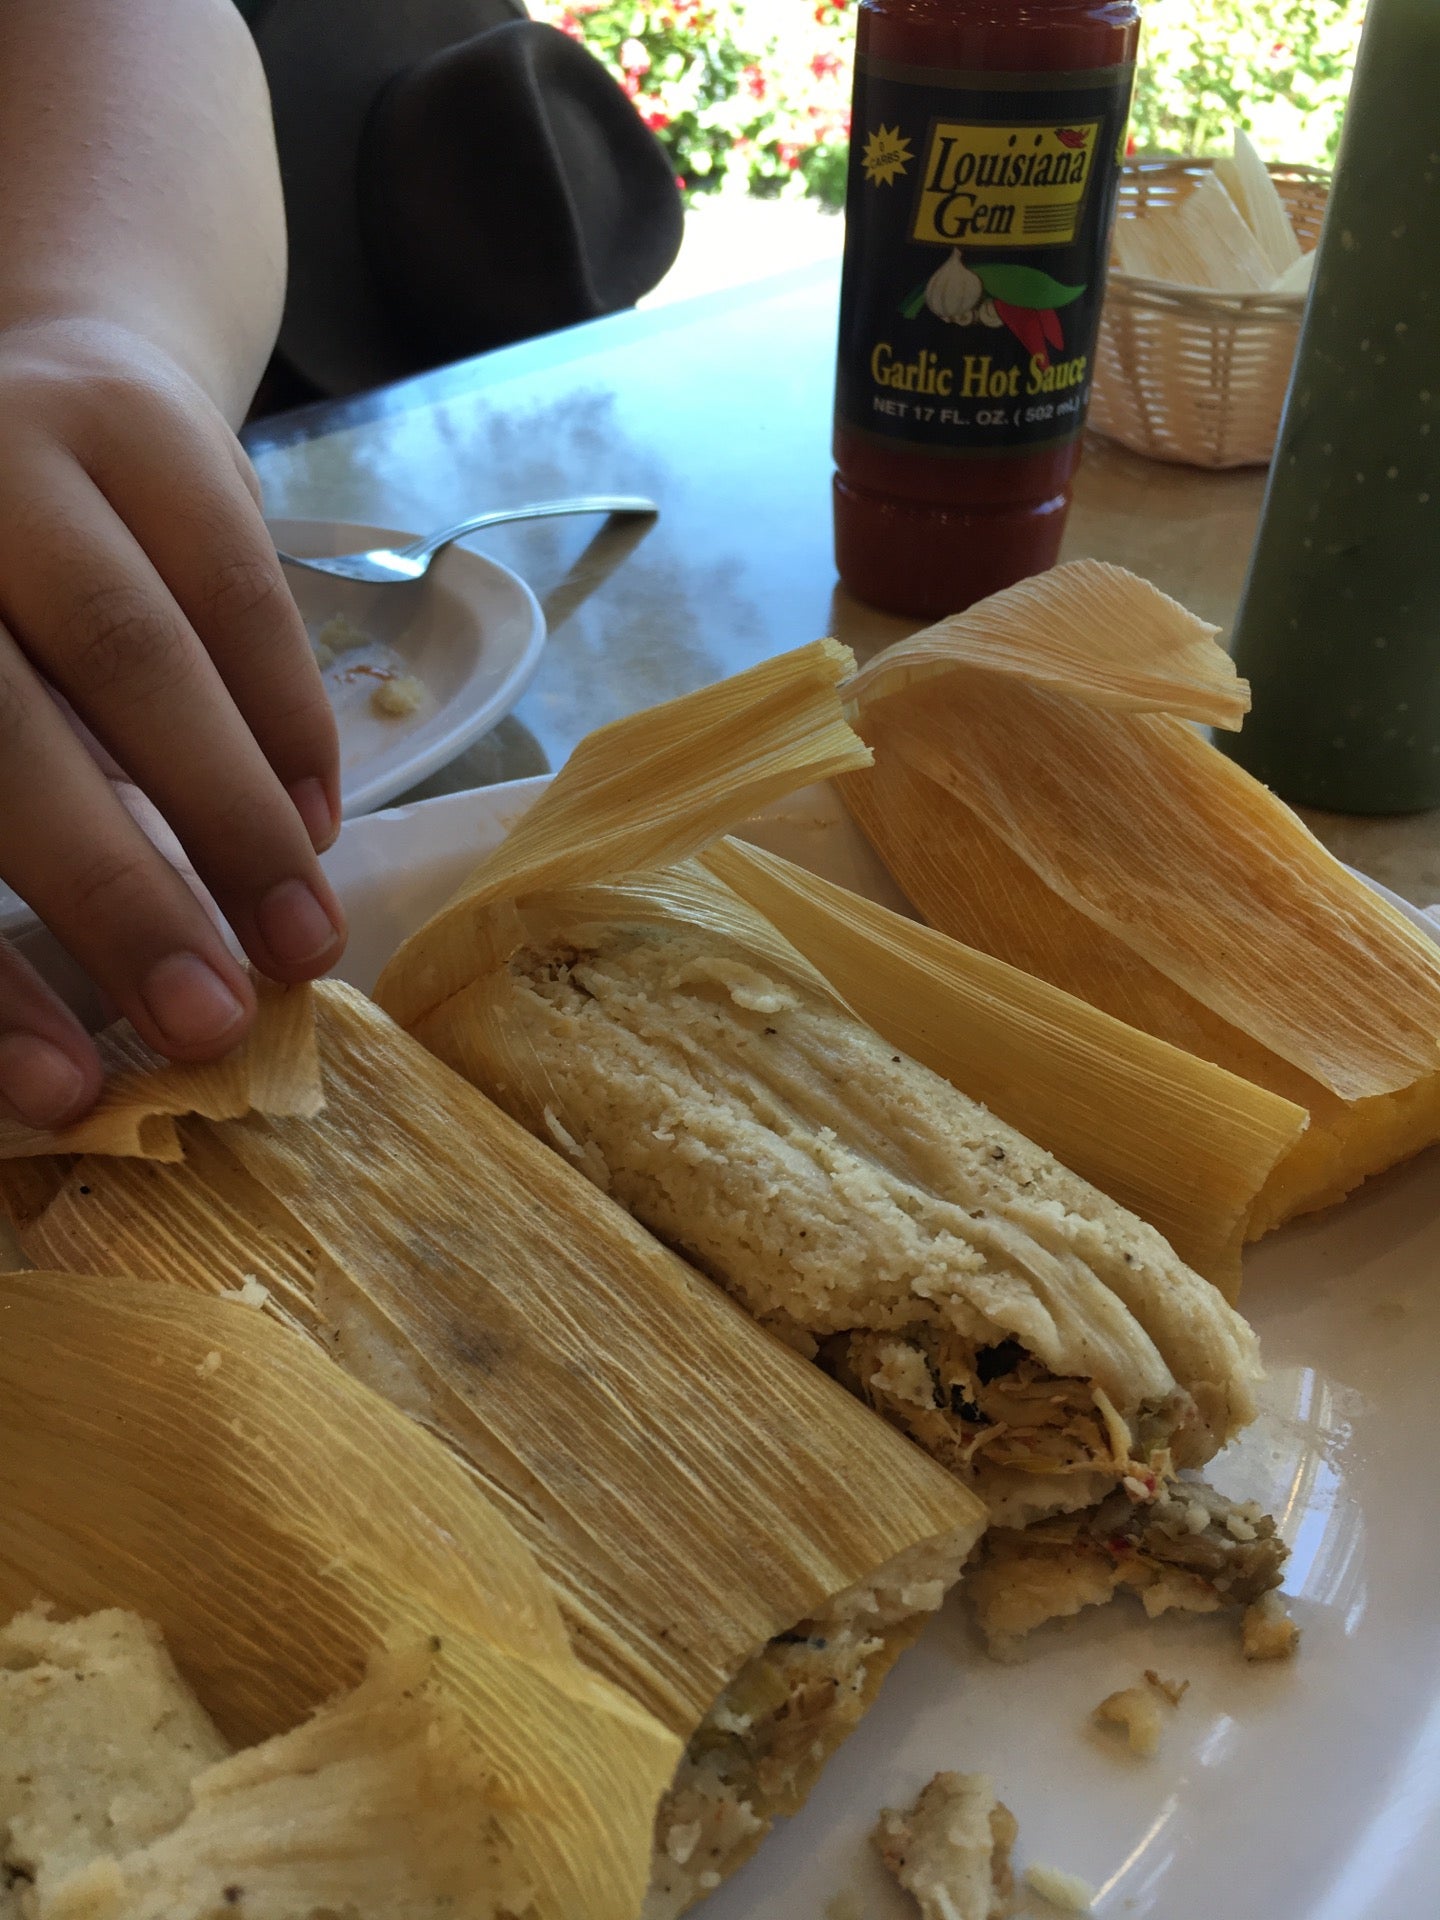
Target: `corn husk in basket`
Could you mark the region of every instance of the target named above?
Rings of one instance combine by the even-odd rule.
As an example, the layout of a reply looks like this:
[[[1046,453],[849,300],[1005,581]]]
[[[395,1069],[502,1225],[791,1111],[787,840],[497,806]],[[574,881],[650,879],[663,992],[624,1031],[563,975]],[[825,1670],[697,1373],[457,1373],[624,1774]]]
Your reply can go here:
[[[789,1809],[959,1570],[984,1521],[978,1501],[811,1367],[780,1345],[356,992],[327,982],[314,991],[326,1106],[315,1119],[181,1120],[182,1164],[95,1157],[36,1161],[9,1191],[21,1244],[31,1259],[84,1272],[114,1271],[207,1293],[263,1286],[266,1313],[287,1322],[444,1441],[477,1491],[504,1513],[544,1569],[579,1654],[685,1742],[752,1657],[859,1586],[892,1573],[904,1617],[888,1625],[861,1678],[798,1763]],[[589,1912],[575,1884],[566,1913]]]
[[[947,941],[725,843],[673,866],[635,872],[631,863],[695,852],[772,790],[775,761],[793,784],[855,766],[868,756],[841,722],[837,681],[846,664],[832,652],[803,649],[763,669],[593,735],[504,845],[387,967],[376,992],[436,1051],[603,1182],[614,1172],[614,1145],[636,1122],[611,1119],[640,1069],[610,1083],[618,1096],[562,1093],[522,1018],[511,955],[586,952],[637,929],[660,931],[686,974],[695,964],[755,1015],[775,1007],[780,1025],[760,1028],[741,1068],[756,1112],[778,1107],[810,1127],[820,1086],[821,1133],[855,1156],[837,1175],[836,1195],[890,1185],[963,1187],[960,1157],[924,1130],[930,1082],[884,1045],[878,1051],[900,1070],[889,1087],[848,1077],[838,1062],[847,1046],[872,1042],[828,970],[833,965],[885,1035],[901,1024],[921,1060],[1001,1095],[1009,1110],[1042,1122],[1053,1104],[1069,1143],[1081,1145],[1084,1111],[1097,1121],[1127,1104],[1113,1089],[1145,1086],[1136,1103],[1172,1155],[1130,1129],[1107,1146],[1112,1168],[1133,1167],[1138,1183],[1163,1181],[1220,1258],[1251,1198],[1304,1117],[1129,1033]],[[1215,1293],[1139,1222],[1076,1181],[1068,1192],[1085,1214],[1087,1257],[1065,1245],[1063,1281],[1045,1246],[1058,1215],[1020,1198],[1009,1245],[1028,1249],[991,1267],[986,1296],[1001,1324],[1025,1335],[1052,1374],[1093,1377],[1118,1406],[1157,1406],[1180,1383],[1209,1406],[1210,1449],[1249,1415],[1254,1339]],[[690,1134],[676,1139],[675,1154],[715,1158],[716,1169],[689,1224],[639,1176],[626,1176],[627,1203],[777,1326],[810,1342],[851,1329],[904,1326],[907,1303],[845,1297],[835,1305],[769,1306],[703,1228],[700,1209],[719,1219],[762,1200],[723,1186],[727,1149]],[[984,1491],[993,1511],[1032,1511],[1055,1490],[1042,1471],[989,1477]],[[1016,1165],[1035,1149],[965,1102],[966,1123],[988,1131],[988,1157]],[[815,1047],[782,1027],[792,1000],[840,1018]],[[659,781],[636,781],[652,729],[669,744],[689,739]],[[776,702],[780,675],[809,692],[811,754],[796,754],[796,700]],[[1217,1126],[1197,1157],[1184,1131],[1202,1110]],[[745,724],[720,731],[713,716],[743,713],[752,691],[759,697]],[[1259,1122],[1227,1134],[1217,1123],[1246,1107]],[[876,1118],[892,1099],[910,1103],[892,1126]],[[1196,1158],[1216,1179],[1196,1197]],[[891,974],[894,988],[864,981],[871,967]],[[795,1219],[795,1259],[803,1261],[803,1221]],[[1120,1236],[1134,1232],[1138,1251],[1119,1254]]]
[[[166,1920],[219,1910],[219,1882],[241,1884],[246,1912],[273,1917],[327,1904],[412,1915],[633,1916],[648,1865],[653,1812],[679,1751],[676,1738],[575,1658],[549,1586],[516,1532],[438,1443],[302,1340],[246,1307],[128,1280],[30,1272],[0,1274],[0,1620],[42,1595],[67,1612],[121,1606],[159,1624],[177,1664],[228,1741],[254,1747],[200,1776],[194,1810],[171,1838],[58,1890],[46,1913]]]
[[[1107,279],[1088,423],[1103,435],[1152,458],[1211,469],[1267,464],[1272,456],[1294,359],[1306,290],[1269,282],[1246,291],[1217,292],[1210,284],[1184,285],[1113,265]],[[1119,220],[1140,228],[1213,180],[1211,160],[1135,161],[1121,168]],[[1328,193],[1328,175],[1314,168],[1286,166],[1269,168],[1295,237],[1308,252],[1317,244]]]
[[[931,923],[1307,1110],[1311,1125],[1280,1160],[1248,1212],[1251,1239],[1295,1214],[1334,1202],[1365,1178],[1440,1137],[1440,952],[1398,912],[1344,869],[1281,802],[1203,739],[1189,721],[1237,727],[1246,698],[1211,630],[1153,588],[1116,568],[1085,561],[1030,580],[877,656],[853,685],[859,726],[876,753],[873,768],[840,781],[849,808],[907,895]],[[1056,677],[1057,644],[1074,672]]]

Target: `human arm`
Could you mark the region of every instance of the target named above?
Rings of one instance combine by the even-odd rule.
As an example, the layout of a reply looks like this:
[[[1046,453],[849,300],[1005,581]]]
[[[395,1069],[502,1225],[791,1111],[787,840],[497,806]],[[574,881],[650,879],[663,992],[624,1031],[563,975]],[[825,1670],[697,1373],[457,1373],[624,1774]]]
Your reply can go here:
[[[45,687],[59,691],[115,762],[161,809],[255,965],[279,980],[311,977],[333,963],[343,943],[343,919],[314,857],[338,824],[338,758],[333,716],[261,518],[253,475],[233,434],[272,346],[283,294],[284,222],[263,76],[245,28],[227,0],[7,0],[0,18],[0,875],[21,893],[149,1042],[175,1057],[206,1058],[237,1043],[254,1012],[251,986],[192,892],[151,846]],[[96,1054],[75,1023],[13,954],[0,955],[0,1093],[26,1119],[55,1122],[84,1110],[99,1087]]]

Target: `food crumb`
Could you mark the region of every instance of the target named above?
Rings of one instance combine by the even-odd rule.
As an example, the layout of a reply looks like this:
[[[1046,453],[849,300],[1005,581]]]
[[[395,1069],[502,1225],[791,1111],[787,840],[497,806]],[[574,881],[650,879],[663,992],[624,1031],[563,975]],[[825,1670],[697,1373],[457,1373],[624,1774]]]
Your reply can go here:
[[[1177,1707],[1192,1683],[1187,1679],[1178,1681],[1165,1679],[1151,1668],[1144,1671],[1144,1678],[1148,1685],[1167,1699],[1172,1707]]]
[[[1028,1868],[1024,1875],[1025,1885],[1042,1899],[1061,1911],[1079,1914],[1089,1914],[1095,1897],[1095,1890],[1079,1876],[1048,1866],[1037,1864]]]
[[[1161,1709],[1154,1693],[1139,1686],[1111,1692],[1093,1711],[1091,1718],[1098,1725],[1123,1730],[1129,1750],[1138,1756],[1151,1757],[1158,1750],[1162,1729]]]
[[[1246,1609],[1242,1619],[1242,1650],[1245,1660],[1253,1662],[1292,1658],[1298,1647],[1301,1631],[1290,1617],[1279,1594],[1272,1591],[1264,1595]]]
[[[402,675],[383,679],[370,694],[370,705],[373,712],[384,718],[404,718],[413,715],[424,701],[425,689],[421,681],[410,675]]]
[[[220,1295],[221,1299],[256,1310],[263,1309],[271,1297],[269,1288],[254,1274],[245,1274],[238,1288],[222,1288]]]
[[[322,625],[314,637],[314,645],[329,652],[332,658],[336,654],[355,650],[370,644],[373,637],[357,626],[344,614],[337,613]]]
[[[222,1357],[219,1351],[211,1350],[197,1366],[195,1370],[201,1378],[209,1377],[218,1371],[222,1363]]]
[[[993,1783],[985,1774],[936,1773],[909,1810],[885,1809],[871,1837],[887,1870],[916,1901],[923,1920],[998,1920],[1009,1911],[1014,1883],[1009,1859],[1018,1829],[1013,1814],[996,1797]]]

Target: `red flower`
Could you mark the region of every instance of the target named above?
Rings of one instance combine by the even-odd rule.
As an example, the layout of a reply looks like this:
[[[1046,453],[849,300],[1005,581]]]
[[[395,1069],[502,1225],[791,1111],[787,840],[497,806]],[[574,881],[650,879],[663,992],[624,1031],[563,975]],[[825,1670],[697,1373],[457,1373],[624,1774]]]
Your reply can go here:
[[[816,79],[823,80],[836,74],[840,71],[841,62],[838,54],[821,52],[812,56],[809,65],[812,73]]]
[[[765,99],[767,92],[767,82],[764,74],[758,65],[751,63],[744,68],[742,76],[746,90],[753,99],[760,100]]]
[[[559,23],[560,30],[571,38],[578,40],[582,38],[582,30],[580,22],[575,13],[567,11],[562,17]]]
[[[659,99],[653,96],[639,94],[633,97],[636,108],[646,125],[653,131],[659,132],[671,124],[671,117]]]

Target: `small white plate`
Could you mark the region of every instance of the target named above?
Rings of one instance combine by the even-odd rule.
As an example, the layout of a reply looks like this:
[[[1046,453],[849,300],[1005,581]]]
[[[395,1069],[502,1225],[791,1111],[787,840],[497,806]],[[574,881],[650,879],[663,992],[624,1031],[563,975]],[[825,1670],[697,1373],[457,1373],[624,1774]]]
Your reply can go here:
[[[520,699],[537,669],[547,634],[543,612],[531,588],[508,568],[458,545],[440,554],[424,580],[412,586],[367,587],[290,567],[285,573],[312,638],[337,614],[371,637],[371,645],[340,654],[323,675],[336,711],[341,741],[342,806],[346,819],[370,811],[446,764],[508,714]],[[405,544],[417,535],[370,525],[277,518],[268,525],[278,547],[303,555],[332,555]],[[68,993],[79,994],[78,976],[13,892],[0,882],[0,935],[34,945],[43,971],[58,975]],[[405,718],[382,718],[371,709],[370,697],[385,672],[414,677],[425,690],[419,709]]]
[[[339,653],[323,671],[341,731],[342,808],[347,818],[373,809],[444,765],[503,718],[518,702],[538,666],[546,635],[543,613],[529,585],[505,567],[459,545],[439,555],[424,580],[411,585],[366,586],[291,567],[284,571],[313,639],[337,615],[371,639],[368,645]],[[348,523],[278,519],[269,524],[277,546],[300,555],[334,555],[409,543],[416,533]],[[403,717],[384,717],[374,711],[370,698],[387,674],[412,677],[423,690],[418,710]]]

